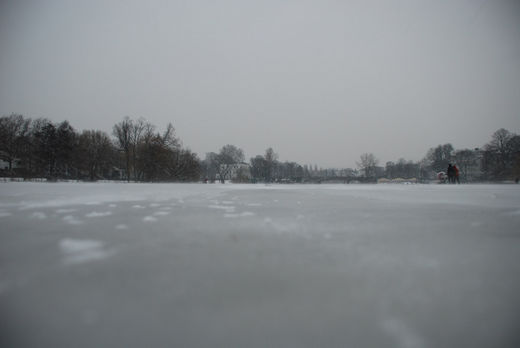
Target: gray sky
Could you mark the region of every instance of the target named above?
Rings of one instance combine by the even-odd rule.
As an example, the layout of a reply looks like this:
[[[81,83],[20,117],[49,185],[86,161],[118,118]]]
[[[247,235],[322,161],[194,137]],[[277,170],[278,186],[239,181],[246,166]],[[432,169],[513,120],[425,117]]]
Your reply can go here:
[[[143,117],[162,129],[171,121],[183,143],[201,156],[228,143],[242,147],[248,158],[272,146],[282,159],[328,167],[354,167],[361,153],[373,152],[382,163],[402,157],[419,161],[430,147],[449,141],[457,148],[482,146],[495,130],[502,127],[520,133],[520,1],[471,0],[291,1],[276,0],[198,1],[71,1],[67,0],[15,1],[0,0],[0,114],[21,113],[28,117],[46,117],[54,121],[69,120],[76,129],[100,129],[111,133],[112,126],[126,116]]]

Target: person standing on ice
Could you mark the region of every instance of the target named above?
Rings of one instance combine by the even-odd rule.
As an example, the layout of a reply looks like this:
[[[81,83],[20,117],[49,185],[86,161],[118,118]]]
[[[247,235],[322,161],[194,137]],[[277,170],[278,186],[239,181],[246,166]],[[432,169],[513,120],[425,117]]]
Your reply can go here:
[[[453,165],[454,171],[454,179],[453,183],[461,184],[460,183],[459,177],[460,173],[460,172],[457,166],[455,164]]]
[[[454,168],[451,163],[448,166],[447,171],[448,181],[449,183],[453,183],[455,182],[454,175],[455,177],[455,172]]]

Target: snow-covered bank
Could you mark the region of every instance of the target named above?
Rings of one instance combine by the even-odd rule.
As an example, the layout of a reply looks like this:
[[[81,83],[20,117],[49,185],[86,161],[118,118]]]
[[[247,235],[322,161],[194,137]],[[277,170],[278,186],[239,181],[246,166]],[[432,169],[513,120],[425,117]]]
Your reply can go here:
[[[68,183],[0,183],[0,345],[21,347],[162,346],[279,346],[436,347],[443,346],[500,347],[517,346],[520,305],[520,186],[510,185],[246,185]]]

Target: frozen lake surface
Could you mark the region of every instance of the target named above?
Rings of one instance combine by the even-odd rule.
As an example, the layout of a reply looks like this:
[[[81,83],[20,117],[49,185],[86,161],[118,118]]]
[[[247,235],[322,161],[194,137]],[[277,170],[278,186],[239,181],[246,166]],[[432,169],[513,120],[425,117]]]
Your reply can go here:
[[[243,185],[84,183],[1,183],[0,188],[0,347],[432,347],[520,347],[520,185]]]

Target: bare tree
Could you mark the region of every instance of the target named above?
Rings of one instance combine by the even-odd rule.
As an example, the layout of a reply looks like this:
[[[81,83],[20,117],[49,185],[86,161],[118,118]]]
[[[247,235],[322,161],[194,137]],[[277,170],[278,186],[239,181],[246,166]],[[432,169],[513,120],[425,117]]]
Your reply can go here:
[[[454,150],[453,146],[449,143],[443,145],[439,145],[436,147],[429,150],[424,161],[433,171],[437,172],[441,171],[445,171],[449,164],[453,160],[452,155]]]
[[[256,182],[257,181],[264,181],[268,177],[267,170],[267,165],[266,161],[264,157],[260,155],[257,155],[257,156],[250,159],[250,167],[252,179]]]
[[[278,156],[274,151],[272,148],[267,148],[269,149],[266,149],[264,159],[265,157],[266,172],[265,182],[272,182],[273,172],[275,168],[278,157]]]
[[[513,166],[514,149],[513,148],[515,143],[514,139],[516,135],[503,128],[501,128],[494,133],[490,142],[484,146],[483,168],[486,176],[491,179],[505,179],[511,175],[511,170]]]
[[[155,134],[155,126],[143,120],[139,126],[136,122],[134,125],[135,137],[133,141],[133,159],[134,179],[141,181],[153,181],[159,174],[160,161],[159,159],[161,151],[164,148],[160,134]]]
[[[56,175],[60,178],[71,178],[74,174],[74,159],[73,155],[76,145],[78,135],[74,129],[69,123],[68,121],[64,121],[56,126],[56,158],[57,162],[56,169]]]
[[[509,144],[509,145],[511,152],[511,167],[512,165],[511,172],[512,178],[517,182],[517,184],[520,178],[520,135],[515,135],[510,139]]]
[[[364,172],[364,177],[368,179],[369,178],[375,178],[376,174],[376,167],[378,163],[378,159],[371,153],[365,153],[360,156],[360,161],[356,163],[359,169]]]
[[[192,152],[188,149],[178,149],[170,152],[169,158],[168,167],[169,180],[182,181],[189,181],[200,180],[201,170],[200,162],[196,154]]]
[[[143,140],[145,134],[153,134],[154,126],[146,122],[145,118],[139,118],[137,121],[133,122],[130,130],[131,148],[132,161],[133,175],[134,180],[141,180],[142,168],[139,164],[139,153],[138,148]]]
[[[171,123],[168,123],[168,124],[164,133],[162,137],[164,145],[171,149],[177,149],[181,146],[179,139],[176,137],[175,133],[175,129]]]
[[[203,162],[204,172],[204,178],[210,180],[208,181],[213,182],[216,180],[217,174],[219,171],[220,163],[218,154],[213,152],[208,152],[210,153],[207,153],[205,158]]]
[[[131,152],[132,148],[132,121],[127,115],[124,119],[113,127],[113,134],[116,138],[116,142],[120,151],[122,151],[125,161],[125,170],[127,181],[130,181],[131,165],[131,160],[132,156]]]
[[[95,180],[99,178],[107,178],[110,171],[110,167],[114,157],[114,149],[111,141],[109,137],[105,132],[97,130],[85,130],[79,136],[76,153],[77,167],[82,171],[86,172],[90,180]]]

